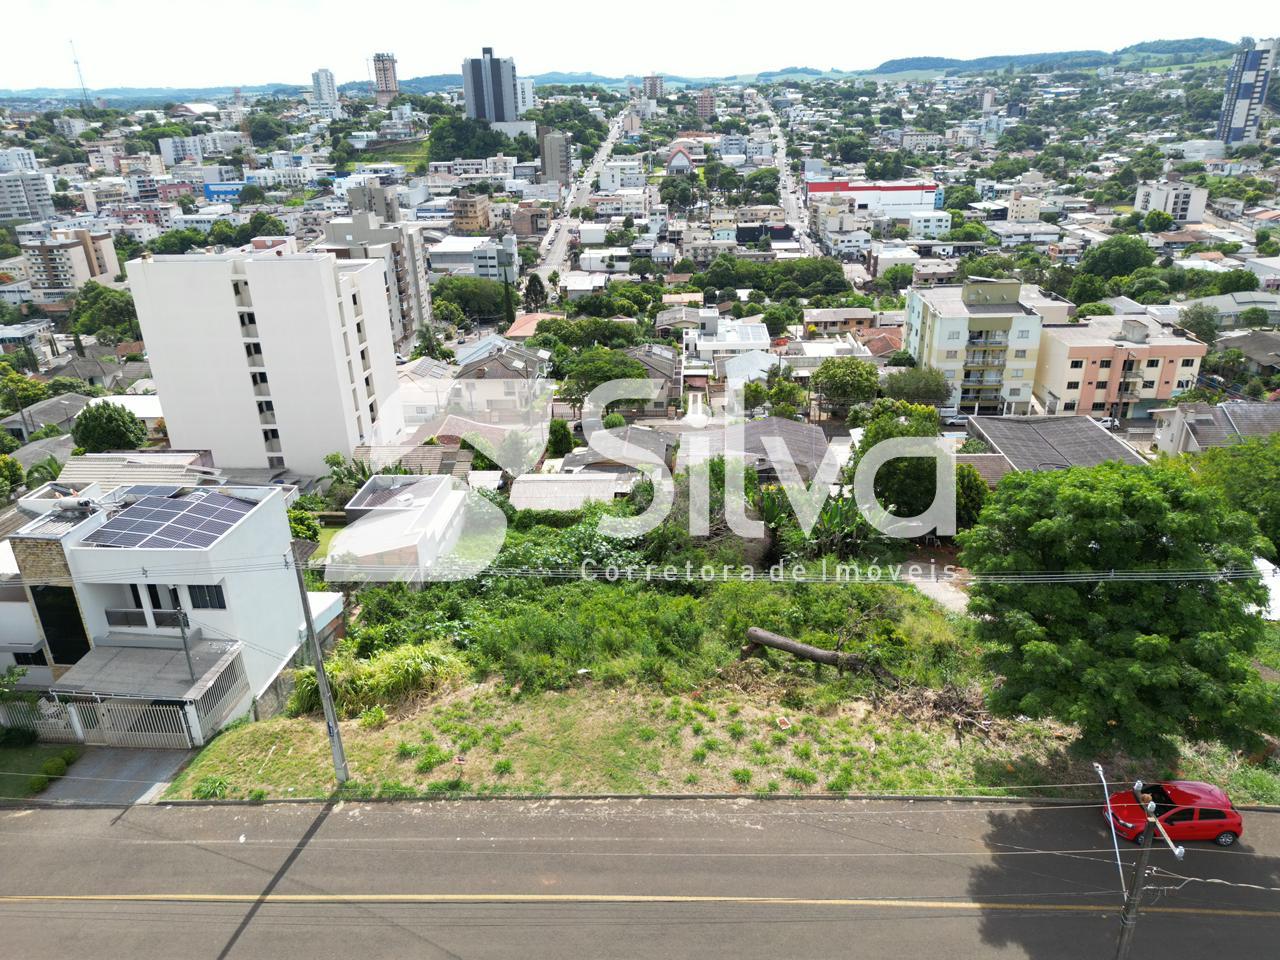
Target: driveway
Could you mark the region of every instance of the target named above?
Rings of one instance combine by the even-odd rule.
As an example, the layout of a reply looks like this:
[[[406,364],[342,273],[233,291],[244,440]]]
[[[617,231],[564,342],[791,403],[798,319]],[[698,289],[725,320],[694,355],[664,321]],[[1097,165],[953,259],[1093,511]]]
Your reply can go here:
[[[193,752],[188,750],[139,749],[100,747],[89,747],[69,769],[67,775],[53,783],[39,796],[41,800],[77,803],[128,804],[150,802],[162,792]]]

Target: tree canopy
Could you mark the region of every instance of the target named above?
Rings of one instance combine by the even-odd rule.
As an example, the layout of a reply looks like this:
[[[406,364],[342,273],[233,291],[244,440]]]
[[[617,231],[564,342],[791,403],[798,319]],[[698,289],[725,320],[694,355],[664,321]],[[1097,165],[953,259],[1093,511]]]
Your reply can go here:
[[[141,419],[125,408],[115,403],[103,402],[83,408],[72,427],[72,436],[76,445],[91,453],[114,450],[137,449],[147,439],[147,430]]]
[[[977,574],[1137,571],[1149,578],[1041,582],[978,580],[969,600],[980,638],[993,648],[992,666],[1004,679],[992,692],[992,706],[1005,713],[1054,718],[1078,727],[1082,744],[1092,749],[1120,748],[1148,753],[1168,751],[1175,736],[1248,745],[1258,732],[1280,727],[1276,692],[1261,681],[1250,659],[1264,626],[1249,607],[1266,602],[1266,590],[1256,580],[1184,579],[1170,573],[1252,569],[1253,556],[1265,546],[1249,516],[1228,506],[1221,494],[1166,466],[1133,466],[1111,463],[1092,468],[1009,474],[987,501],[977,525],[959,536],[962,564]]]

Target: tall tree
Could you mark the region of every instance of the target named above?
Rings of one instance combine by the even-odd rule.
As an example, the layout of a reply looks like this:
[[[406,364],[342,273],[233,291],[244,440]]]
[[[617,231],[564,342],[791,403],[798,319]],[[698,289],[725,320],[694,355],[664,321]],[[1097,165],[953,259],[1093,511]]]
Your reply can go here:
[[[1187,579],[1179,574],[1252,569],[1254,555],[1267,547],[1248,515],[1231,509],[1220,495],[1170,467],[1106,464],[1094,468],[1010,474],[987,501],[977,525],[960,536],[962,564],[979,575],[1096,572],[1103,580],[977,581],[969,598],[979,637],[993,649],[992,665],[1004,680],[992,690],[992,705],[1001,712],[1053,718],[1077,726],[1082,744],[1092,750],[1116,747],[1145,754],[1172,751],[1175,737],[1248,745],[1262,732],[1280,729],[1280,700],[1252,666],[1252,652],[1263,635],[1263,623],[1250,607],[1266,603],[1266,589],[1255,580]],[[1108,571],[1142,574],[1144,578],[1106,579]]]

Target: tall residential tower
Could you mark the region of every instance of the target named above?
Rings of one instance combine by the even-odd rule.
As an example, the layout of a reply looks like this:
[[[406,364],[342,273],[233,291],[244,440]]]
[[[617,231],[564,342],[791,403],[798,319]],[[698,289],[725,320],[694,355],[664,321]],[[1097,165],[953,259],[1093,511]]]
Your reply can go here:
[[[1216,138],[1229,145],[1258,141],[1260,123],[1269,85],[1280,51],[1280,37],[1257,41],[1237,51],[1228,73]]]
[[[484,47],[480,58],[468,58],[463,61],[462,71],[467,118],[494,122],[508,122],[517,120],[520,112],[516,70],[512,58],[494,58],[492,48]]]

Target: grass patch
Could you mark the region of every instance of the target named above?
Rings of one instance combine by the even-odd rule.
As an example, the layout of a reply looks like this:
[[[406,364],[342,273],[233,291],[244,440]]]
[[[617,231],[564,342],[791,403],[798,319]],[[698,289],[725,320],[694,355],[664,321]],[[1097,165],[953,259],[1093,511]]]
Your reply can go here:
[[[875,710],[862,700],[833,709],[786,710],[793,727],[785,733],[776,730],[777,691],[734,692],[738,714],[729,720],[728,701],[704,696],[655,698],[649,693],[586,683],[572,690],[517,695],[492,685],[473,686],[390,716],[382,729],[369,729],[353,718],[341,724],[354,784],[344,795],[564,794],[729,793],[867,793],[1094,797],[1092,788],[1040,790],[1029,785],[1091,783],[1093,757],[1076,756],[1068,748],[1072,731],[1041,722],[1002,722],[996,738],[958,737],[949,725],[916,722]],[[333,792],[332,767],[322,720],[283,717],[238,727],[214,739],[169,789],[167,798],[192,797],[208,777],[224,781],[229,798],[323,797]],[[1237,803],[1280,803],[1280,766],[1273,761],[1257,767],[1223,747],[1185,747],[1176,764],[1166,767],[1123,757],[1102,758],[1113,782],[1179,776],[1222,783]],[[694,704],[712,707],[721,719],[710,723]],[[694,736],[691,717],[698,717],[711,736]],[[734,740],[727,728],[740,722],[746,735]]]
[[[24,799],[42,792],[62,773],[54,775],[49,772],[58,769],[60,764],[63,774],[80,754],[80,750],[76,747],[63,744],[35,744],[25,747],[0,747],[0,799]],[[39,789],[32,789],[39,784]]]

